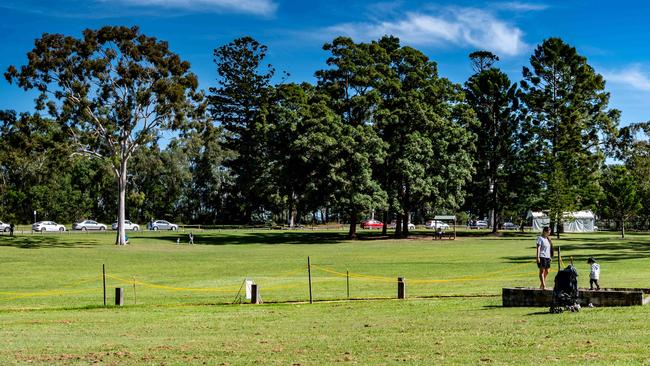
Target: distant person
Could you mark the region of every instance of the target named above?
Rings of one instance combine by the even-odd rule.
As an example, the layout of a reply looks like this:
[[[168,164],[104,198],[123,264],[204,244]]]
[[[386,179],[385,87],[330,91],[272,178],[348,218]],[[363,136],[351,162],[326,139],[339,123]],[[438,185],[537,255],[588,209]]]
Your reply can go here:
[[[14,223],[11,223],[9,229],[10,227],[10,236],[14,236],[14,233],[15,227]]]
[[[443,235],[444,235],[444,231],[443,231],[442,227],[438,227],[435,234],[437,239],[442,239]]]
[[[194,237],[192,232],[190,232],[189,235],[189,244],[192,245],[194,244]]]
[[[596,286],[596,290],[600,290],[599,282],[600,270],[600,266],[593,257],[589,257],[587,261],[591,268],[590,269],[590,290],[594,290],[594,285]]]
[[[180,245],[180,238],[181,237],[177,238],[176,244],[179,245]]]
[[[125,234],[125,244],[129,244],[129,238],[127,234]]]
[[[536,249],[536,260],[539,270],[540,288],[544,290],[546,287],[546,281],[549,271],[551,264],[551,259],[553,256],[553,248],[552,243],[550,237],[550,227],[544,227],[541,235],[537,238]]]

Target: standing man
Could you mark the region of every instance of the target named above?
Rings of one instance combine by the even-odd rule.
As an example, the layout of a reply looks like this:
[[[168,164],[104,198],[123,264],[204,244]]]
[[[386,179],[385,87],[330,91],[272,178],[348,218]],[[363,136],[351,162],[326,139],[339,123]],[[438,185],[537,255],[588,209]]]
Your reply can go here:
[[[14,236],[14,231],[15,227],[14,223],[11,223],[10,226],[10,236]]]
[[[189,243],[190,245],[194,244],[193,235],[193,234],[191,231],[189,234]]]
[[[546,287],[546,281],[549,271],[551,264],[551,259],[553,256],[553,248],[552,243],[550,237],[550,227],[544,227],[541,236],[537,237],[536,250],[536,260],[539,270],[540,288],[544,290]]]

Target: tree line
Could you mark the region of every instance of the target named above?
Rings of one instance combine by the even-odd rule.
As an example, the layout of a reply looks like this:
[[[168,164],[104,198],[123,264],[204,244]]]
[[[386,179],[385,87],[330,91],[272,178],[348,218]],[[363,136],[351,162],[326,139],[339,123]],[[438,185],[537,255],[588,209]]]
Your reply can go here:
[[[650,216],[645,203],[650,199],[648,123],[638,123],[619,129],[620,111],[610,108],[604,80],[573,47],[559,38],[548,38],[536,47],[519,81],[512,81],[498,66],[499,57],[485,50],[471,53],[468,61],[474,72],[462,86],[439,75],[436,63],[422,52],[389,35],[367,43],[340,36],[322,47],[329,54],[321,69],[315,71],[316,83],[290,83],[265,61],[268,48],[251,37],[238,38],[213,50],[216,85],[203,92],[188,63],[170,50],[166,42],[142,34],[137,27],[107,27],[85,31],[80,38],[49,33],[36,40],[24,66],[9,68],[4,75],[10,83],[38,93],[33,113],[0,110],[0,216],[6,221],[31,222],[35,210],[39,218],[69,222],[84,218],[145,222],[153,218],[205,224],[257,223],[299,225],[306,222],[337,220],[349,224],[349,237],[355,237],[358,222],[370,216],[397,224],[396,236],[407,236],[409,221],[422,221],[436,214],[459,212],[463,218],[491,218],[494,231],[506,220],[520,220],[529,209],[547,211],[553,223],[560,223],[563,212],[589,208],[621,225],[628,220],[647,228]]]

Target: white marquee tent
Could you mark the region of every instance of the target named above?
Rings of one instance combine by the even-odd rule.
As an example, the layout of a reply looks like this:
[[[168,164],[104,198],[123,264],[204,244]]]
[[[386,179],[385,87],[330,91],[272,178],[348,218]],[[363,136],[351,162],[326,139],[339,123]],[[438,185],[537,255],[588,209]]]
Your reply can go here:
[[[595,223],[596,216],[589,209],[584,211],[565,212],[563,216],[563,224],[564,232],[593,232],[597,230]],[[527,217],[528,220],[532,220],[532,227],[533,231],[541,231],[544,226],[549,226],[550,219],[545,212],[535,212],[529,211]]]

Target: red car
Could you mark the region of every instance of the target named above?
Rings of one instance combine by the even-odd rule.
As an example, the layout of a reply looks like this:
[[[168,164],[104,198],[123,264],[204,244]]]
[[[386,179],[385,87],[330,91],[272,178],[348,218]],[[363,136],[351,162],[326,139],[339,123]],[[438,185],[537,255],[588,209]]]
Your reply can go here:
[[[360,223],[362,229],[371,229],[376,228],[374,229],[379,229],[383,227],[383,223],[381,222],[382,221],[369,219],[369,220],[362,221],[361,224]]]

